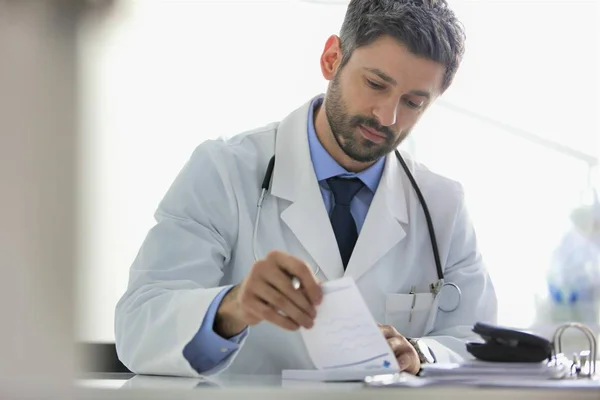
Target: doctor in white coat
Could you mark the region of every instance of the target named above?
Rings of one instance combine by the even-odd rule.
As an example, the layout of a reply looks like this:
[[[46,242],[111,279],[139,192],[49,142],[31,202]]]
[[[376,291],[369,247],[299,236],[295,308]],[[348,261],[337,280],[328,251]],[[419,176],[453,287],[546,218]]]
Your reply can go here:
[[[444,1],[352,0],[339,35],[329,37],[319,62],[323,75],[330,83],[326,94],[309,100],[281,121],[225,139],[202,142],[169,189],[155,215],[156,220],[130,270],[129,286],[116,308],[116,346],[121,361],[135,373],[192,376],[216,374],[279,374],[284,369],[314,369],[297,329],[312,327],[321,297],[319,282],[352,276],[404,371],[417,374],[423,362],[448,362],[468,357],[464,341],[473,339],[471,328],[475,322],[496,322],[496,296],[477,245],[460,184],[435,173],[404,154],[407,166],[427,203],[433,226],[445,281],[460,287],[461,298],[456,308],[455,297],[433,296],[430,285],[439,279],[424,211],[413,186],[394,152],[433,101],[448,88],[461,61],[465,38],[458,22]],[[257,207],[265,174],[274,155],[274,166],[258,222]],[[302,288],[295,289],[290,276],[298,277]]]

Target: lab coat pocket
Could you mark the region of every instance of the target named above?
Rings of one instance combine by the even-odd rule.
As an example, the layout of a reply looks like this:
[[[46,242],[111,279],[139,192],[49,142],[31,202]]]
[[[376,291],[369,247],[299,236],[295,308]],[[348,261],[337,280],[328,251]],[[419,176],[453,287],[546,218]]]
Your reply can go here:
[[[403,336],[416,338],[424,336],[427,327],[431,309],[434,302],[434,296],[430,293],[418,293],[414,294],[386,294],[385,324],[394,326]]]

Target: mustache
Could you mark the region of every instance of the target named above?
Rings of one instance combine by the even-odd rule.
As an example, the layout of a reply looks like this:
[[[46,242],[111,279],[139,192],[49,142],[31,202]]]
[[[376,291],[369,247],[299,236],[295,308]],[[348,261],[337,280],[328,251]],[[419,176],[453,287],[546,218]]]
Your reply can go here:
[[[353,116],[350,122],[352,126],[356,127],[362,125],[373,129],[377,131],[383,135],[389,140],[390,140],[394,137],[394,133],[392,132],[390,128],[380,125],[375,119],[362,116]]]

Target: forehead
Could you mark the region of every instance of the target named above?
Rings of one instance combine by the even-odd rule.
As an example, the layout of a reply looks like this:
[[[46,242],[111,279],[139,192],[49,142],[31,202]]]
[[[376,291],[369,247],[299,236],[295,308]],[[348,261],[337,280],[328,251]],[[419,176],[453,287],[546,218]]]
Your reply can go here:
[[[431,93],[440,93],[446,68],[440,63],[414,55],[400,42],[389,36],[383,36],[371,44],[356,49],[353,53],[348,64],[353,70],[378,69],[393,78],[401,88],[408,90],[425,90]]]

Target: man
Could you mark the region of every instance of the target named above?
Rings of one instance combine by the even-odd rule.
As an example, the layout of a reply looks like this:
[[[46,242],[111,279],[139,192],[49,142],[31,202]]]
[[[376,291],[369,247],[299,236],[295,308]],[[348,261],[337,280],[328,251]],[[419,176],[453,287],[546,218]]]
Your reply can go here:
[[[201,143],[166,195],[156,213],[157,223],[149,233],[131,269],[129,287],[116,309],[116,343],[120,359],[134,372],[190,376],[229,373],[279,374],[283,369],[313,368],[298,331],[312,326],[323,296],[318,282],[351,275],[404,371],[417,374],[423,362],[459,360],[466,355],[465,340],[472,338],[470,330],[476,321],[495,322],[497,298],[478,251],[474,232],[465,209],[461,185],[433,173],[410,159],[407,163],[427,203],[435,232],[444,278],[461,289],[461,300],[452,312],[440,311],[429,288],[438,276],[423,209],[409,179],[393,152],[436,98],[449,87],[462,58],[464,38],[460,25],[443,0],[351,0],[339,37],[333,34],[327,41],[319,63],[324,77],[330,83],[325,97],[317,96],[281,121],[228,139]],[[265,174],[272,156],[275,161],[258,222],[257,207]],[[300,289],[293,286],[292,275],[300,280]]]

